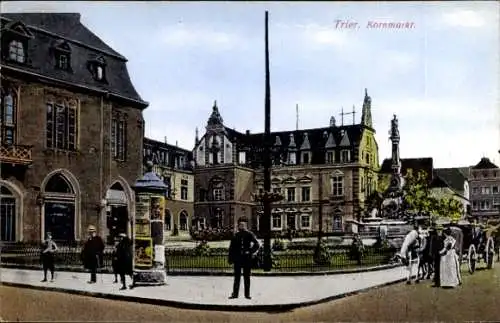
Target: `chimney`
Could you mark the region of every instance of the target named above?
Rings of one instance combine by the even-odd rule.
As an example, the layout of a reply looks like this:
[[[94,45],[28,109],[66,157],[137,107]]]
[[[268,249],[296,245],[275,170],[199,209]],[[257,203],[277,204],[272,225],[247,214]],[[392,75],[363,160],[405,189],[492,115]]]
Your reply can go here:
[[[246,135],[250,135],[250,130],[246,130]]]
[[[178,141],[176,139],[176,148],[178,145]]]
[[[164,136],[164,143],[167,144],[168,143],[167,140],[167,136]]]

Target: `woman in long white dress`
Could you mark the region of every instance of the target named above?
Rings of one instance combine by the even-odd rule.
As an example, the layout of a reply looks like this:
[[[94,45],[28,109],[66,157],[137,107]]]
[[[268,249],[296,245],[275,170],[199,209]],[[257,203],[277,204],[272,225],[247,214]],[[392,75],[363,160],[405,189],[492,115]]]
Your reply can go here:
[[[455,249],[456,244],[456,240],[451,236],[451,230],[448,228],[443,232],[445,236],[444,243],[444,248],[440,252],[441,256],[440,265],[440,283],[441,287],[445,287],[452,288],[457,286],[461,284],[460,265],[457,253]]]

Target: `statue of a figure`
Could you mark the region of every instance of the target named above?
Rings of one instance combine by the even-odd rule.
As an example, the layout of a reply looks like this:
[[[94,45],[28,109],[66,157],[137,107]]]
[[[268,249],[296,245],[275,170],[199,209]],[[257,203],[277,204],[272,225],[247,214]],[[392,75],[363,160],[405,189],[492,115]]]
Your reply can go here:
[[[396,115],[394,115],[392,120],[391,121],[391,137],[399,137],[398,120]]]

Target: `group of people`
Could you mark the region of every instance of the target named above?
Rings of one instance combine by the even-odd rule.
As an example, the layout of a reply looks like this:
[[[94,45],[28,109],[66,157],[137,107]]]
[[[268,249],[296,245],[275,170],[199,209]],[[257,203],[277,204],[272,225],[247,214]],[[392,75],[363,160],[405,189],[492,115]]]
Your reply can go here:
[[[417,253],[419,267],[417,273],[417,279],[420,279],[420,272],[429,279],[433,274],[433,287],[453,288],[461,284],[460,261],[457,251],[457,240],[453,237],[451,227],[443,228],[443,226],[437,225],[427,231],[423,230],[421,226],[415,227],[413,231],[409,233],[408,237],[415,235],[416,239],[408,251]]]
[[[112,257],[112,265],[115,278],[114,283],[118,283],[118,276],[120,276],[120,281],[122,285],[121,290],[127,289],[126,280],[126,276],[130,276],[133,281],[132,243],[125,233],[120,233],[116,242]],[[101,237],[98,236],[95,227],[91,225],[88,229],[88,238],[83,247],[81,254],[81,260],[85,269],[90,270],[90,277],[89,284],[93,284],[97,282],[97,272],[99,268],[102,268],[103,262],[105,245]],[[52,235],[49,231],[46,235],[46,240],[42,243],[41,258],[44,276],[42,282],[47,282],[47,275],[50,270],[51,276],[51,283],[55,279],[55,255],[58,249],[57,245],[52,238]]]

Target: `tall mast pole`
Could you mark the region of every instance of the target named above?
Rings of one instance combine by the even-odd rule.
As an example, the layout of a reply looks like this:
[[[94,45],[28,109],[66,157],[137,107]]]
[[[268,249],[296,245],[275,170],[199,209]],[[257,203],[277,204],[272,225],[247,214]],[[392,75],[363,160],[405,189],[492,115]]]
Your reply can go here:
[[[263,216],[262,227],[264,235],[264,256],[263,267],[264,271],[270,271],[272,266],[271,253],[271,202],[269,196],[271,189],[271,167],[270,144],[271,103],[270,82],[269,57],[269,46],[268,23],[268,10],[265,13],[265,83],[266,81],[265,90],[265,120],[264,143],[264,158],[263,162],[264,170],[264,189],[265,197],[263,200]]]

